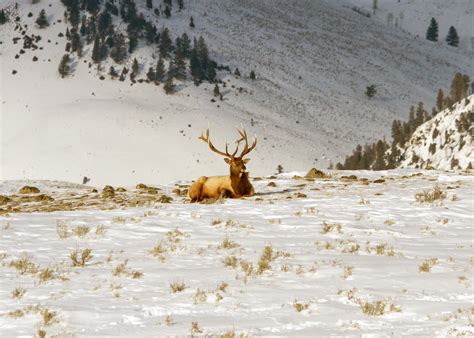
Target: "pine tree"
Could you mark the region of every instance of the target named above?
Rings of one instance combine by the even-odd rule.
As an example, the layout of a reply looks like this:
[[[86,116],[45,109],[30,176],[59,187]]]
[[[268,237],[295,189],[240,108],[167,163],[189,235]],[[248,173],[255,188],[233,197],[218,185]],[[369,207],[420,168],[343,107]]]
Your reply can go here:
[[[96,0],[83,0],[83,3],[85,3],[85,7],[87,11],[91,14],[93,14],[97,13],[100,7],[99,4],[100,1]]]
[[[236,68],[234,74],[236,75],[234,76],[239,76],[240,78],[241,74],[239,68]]]
[[[87,16],[86,18],[85,14],[82,18],[81,24],[80,31],[81,36],[86,36],[88,33]]]
[[[70,58],[68,54],[65,54],[62,58],[58,68],[58,71],[62,78],[63,78],[69,75],[70,71],[70,67],[69,62],[70,62]]]
[[[170,65],[168,72],[168,78],[174,78],[180,80],[185,80],[186,78],[186,65],[185,61],[184,56],[181,51],[178,50],[175,55],[175,56]]]
[[[191,28],[195,28],[194,20],[192,16],[191,16],[190,20],[189,25]]]
[[[166,6],[165,11],[164,9],[164,13],[166,17],[166,18],[170,18],[171,16],[171,10],[169,6]]]
[[[160,45],[159,43],[160,55],[164,58],[165,58],[169,57],[172,47],[172,41],[170,37],[170,33],[168,28],[164,28],[161,33],[160,36]]]
[[[151,82],[154,82],[156,77],[156,75],[153,67],[149,67],[149,69],[146,75],[148,80]]]
[[[201,64],[196,48],[192,48],[194,49],[191,51],[190,64],[190,69],[193,80],[196,85],[197,85],[201,82],[202,78],[203,77]]]
[[[376,155],[375,161],[372,167],[373,170],[385,170],[387,167],[385,160],[385,153],[388,148],[388,146],[384,140],[380,140],[376,143],[375,150],[375,157]]]
[[[99,36],[96,36],[93,47],[92,54],[92,59],[95,63],[99,63],[104,60],[107,56],[107,46],[101,42]]]
[[[410,107],[409,115],[408,124],[407,124],[409,128],[409,133],[408,138],[411,137],[417,126],[416,127],[415,114],[415,107],[413,106]]]
[[[180,40],[181,43],[180,46],[181,51],[185,57],[189,57],[190,56],[191,46],[191,41],[189,37],[186,33],[183,33]]]
[[[376,86],[374,85],[370,85],[366,87],[365,95],[370,99],[370,98],[374,97],[377,92]]]
[[[432,17],[430,24],[430,25],[427,30],[426,37],[427,40],[434,41],[438,41],[438,32],[439,30],[437,21],[433,18]]]
[[[423,102],[419,102],[418,105],[416,112],[415,121],[415,129],[419,126],[425,122],[426,111],[425,111]]]
[[[138,62],[136,58],[135,57],[132,66],[132,71],[130,75],[130,76],[133,81],[138,74],[139,72],[139,66]]]
[[[252,70],[250,73],[250,78],[251,80],[255,80],[256,79],[256,75],[254,71]]]
[[[117,72],[113,66],[112,65],[109,69],[109,75],[110,75],[112,79],[114,79],[119,76]]]
[[[128,52],[130,54],[134,53],[133,52],[136,48],[138,44],[138,39],[136,35],[132,34],[129,33],[129,37]]]
[[[167,80],[164,85],[164,89],[166,94],[171,95],[169,94],[174,94],[176,85],[173,83],[173,79],[171,78]]]
[[[444,108],[444,93],[442,89],[439,89],[437,96],[436,105],[438,111],[441,112]]]
[[[43,8],[40,12],[39,16],[36,21],[35,21],[39,28],[44,28],[49,26],[49,22],[46,16],[46,13],[44,9]]]
[[[113,47],[110,52],[110,56],[116,63],[120,64],[126,59],[127,55],[127,48],[124,35],[120,33],[116,33],[113,38],[114,42]]]
[[[163,81],[165,77],[166,71],[165,67],[164,62],[161,56],[160,56],[158,60],[157,65],[155,71],[155,82],[158,83]]]
[[[464,75],[458,72],[455,76],[452,81],[451,88],[451,97],[454,102],[457,102],[466,97],[467,97],[468,93],[470,80],[468,75]]]
[[[71,46],[72,52],[76,52],[79,58],[82,57],[83,48],[82,43],[80,36],[75,29],[73,29],[71,39]]]
[[[182,0],[177,0],[178,4],[179,10],[183,10],[184,8],[184,1]]]
[[[213,92],[215,97],[216,97],[220,96],[220,92],[218,84],[215,84],[215,86]]]
[[[109,12],[108,11],[104,11],[98,16],[97,23],[97,27],[98,31],[102,38],[104,38],[106,32],[112,24],[112,18]]]
[[[2,25],[8,22],[8,16],[5,10],[4,9],[0,9],[0,25]]]
[[[452,25],[450,28],[447,36],[446,39],[447,44],[451,46],[458,47],[459,43],[459,37],[456,30]]]
[[[147,8],[151,9],[153,8],[153,4],[152,0],[146,0],[146,4]]]

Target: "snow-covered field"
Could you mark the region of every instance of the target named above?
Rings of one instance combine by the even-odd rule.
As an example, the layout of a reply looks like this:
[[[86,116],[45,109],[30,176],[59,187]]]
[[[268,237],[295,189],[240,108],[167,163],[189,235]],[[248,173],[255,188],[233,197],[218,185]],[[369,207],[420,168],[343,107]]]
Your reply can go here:
[[[2,213],[0,220],[0,324],[2,336],[34,335],[43,330],[49,335],[61,333],[82,336],[133,336],[205,334],[243,333],[253,335],[357,335],[361,334],[423,336],[474,335],[473,259],[472,237],[474,177],[471,172],[397,170],[384,172],[332,172],[330,178],[311,180],[293,178],[294,173],[253,181],[258,195],[251,198],[212,204],[189,204],[172,192],[174,185],[160,187],[174,199],[170,204],[154,203],[147,207],[98,211],[76,203],[76,210],[47,213]],[[57,182],[5,181],[0,183],[0,194],[12,197],[24,183],[36,186],[45,194],[60,198],[87,198],[94,195],[89,187]],[[82,267],[72,267],[71,252],[91,249],[91,259]],[[437,185],[441,190],[440,197],[433,203],[421,201],[432,192]],[[138,194],[134,187],[120,194]],[[23,212],[36,205],[31,203],[23,206]],[[36,202],[42,208],[52,202]]]

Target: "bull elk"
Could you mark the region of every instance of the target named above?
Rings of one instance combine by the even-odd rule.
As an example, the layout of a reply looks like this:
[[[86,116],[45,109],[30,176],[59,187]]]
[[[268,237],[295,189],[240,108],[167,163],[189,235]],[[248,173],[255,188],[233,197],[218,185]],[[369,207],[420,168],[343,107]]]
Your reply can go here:
[[[254,189],[249,180],[245,165],[251,160],[242,158],[250,153],[257,146],[257,140],[255,137],[252,144],[249,148],[247,134],[245,130],[237,130],[241,138],[236,141],[236,149],[231,155],[228,150],[228,143],[224,152],[218,150],[212,143],[209,137],[209,128],[199,138],[208,144],[209,148],[214,152],[220,155],[224,156],[224,160],[230,167],[230,175],[226,176],[213,176],[209,177],[203,176],[199,177],[192,185],[189,189],[188,196],[192,202],[200,201],[211,198],[239,198],[245,196],[251,196],[255,193]],[[238,156],[240,142],[244,142],[244,147],[240,155]]]

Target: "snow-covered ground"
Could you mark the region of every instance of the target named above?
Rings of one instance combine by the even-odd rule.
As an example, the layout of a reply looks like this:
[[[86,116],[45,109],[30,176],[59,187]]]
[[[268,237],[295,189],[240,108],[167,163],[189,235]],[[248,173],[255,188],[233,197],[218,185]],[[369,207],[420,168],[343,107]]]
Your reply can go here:
[[[384,172],[332,172],[329,179],[306,180],[293,178],[294,173],[254,181],[257,193],[255,197],[214,204],[188,204],[171,192],[175,185],[160,187],[175,199],[169,204],[158,203],[146,208],[124,208],[107,211],[91,210],[77,203],[77,210],[46,213],[12,213],[0,217],[0,324],[2,336],[32,335],[43,329],[48,336],[61,333],[82,336],[125,336],[182,335],[199,332],[211,335],[233,332],[254,335],[387,335],[428,336],[473,335],[473,271],[474,259],[472,241],[474,175],[470,172],[397,170]],[[91,187],[73,185],[60,182],[4,181],[0,183],[0,194],[12,197],[25,184],[37,186],[43,194],[72,198],[91,194]],[[444,199],[433,203],[417,201],[415,195],[424,191],[432,192],[436,185],[445,193]],[[90,248],[92,257],[83,267],[72,267],[71,252]],[[182,291],[173,293],[170,286],[178,287],[180,282],[185,283]],[[133,187],[122,194],[135,194]],[[357,179],[341,176],[356,175]],[[149,251],[155,248],[155,256]]]
[[[235,139],[234,127],[242,125],[259,136],[259,143],[248,167],[253,174],[262,175],[273,172],[279,163],[288,171],[315,166],[323,168],[342,159],[356,145],[388,135],[393,118],[405,119],[410,105],[422,100],[428,108],[433,104],[436,91],[441,87],[446,88],[457,70],[469,74],[474,68],[473,52],[432,43],[402,31],[387,27],[385,22],[367,18],[351,10],[347,1],[227,0],[185,1],[185,11],[173,13],[171,19],[158,18],[157,28],[169,27],[174,38],[186,29],[191,38],[203,35],[208,42],[211,54],[219,63],[239,68],[244,76],[238,80],[233,75],[219,74],[228,84],[223,92],[225,101],[211,102],[213,85],[205,84],[197,88],[188,81],[176,95],[166,96],[162,88],[151,85],[98,79],[96,66],[89,67],[91,45],[85,48],[85,58],[73,61],[74,75],[61,80],[56,72],[67,38],[57,36],[66,31],[63,19],[64,7],[60,1],[43,0],[35,5],[29,0],[5,0],[1,6],[17,3],[22,26],[28,25],[27,34],[40,34],[42,38],[38,45],[42,50],[20,52],[22,39],[15,45],[12,40],[22,34],[10,24],[0,26],[0,66],[1,70],[0,111],[0,178],[65,180],[80,183],[84,175],[90,177],[92,184],[130,184],[141,181],[165,184],[171,180],[192,179],[202,175],[227,173],[227,165],[196,138],[208,125],[218,146]],[[138,78],[143,78],[146,69],[154,63],[151,47],[142,47],[131,57],[137,57],[143,68]],[[50,27],[40,30],[35,27],[34,20],[44,7],[51,22]],[[366,85],[376,84],[379,93],[369,101],[364,94]],[[450,1],[450,11],[462,13],[466,8]],[[195,17],[196,29],[189,29],[188,22],[191,15]],[[257,74],[257,81],[248,80],[248,74],[253,69]],[[141,12],[145,1],[136,1]]]

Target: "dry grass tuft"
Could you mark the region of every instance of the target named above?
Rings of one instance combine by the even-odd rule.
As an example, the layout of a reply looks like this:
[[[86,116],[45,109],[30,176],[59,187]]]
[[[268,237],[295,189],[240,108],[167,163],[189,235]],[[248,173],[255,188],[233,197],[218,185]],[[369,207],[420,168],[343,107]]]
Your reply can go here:
[[[222,292],[226,292],[226,290],[228,286],[228,284],[227,283],[223,281],[224,282],[222,282],[219,284],[217,289]]]
[[[387,313],[394,312],[401,312],[401,309],[393,304],[387,301],[383,301],[365,302],[359,300],[359,304],[363,313],[370,316],[381,316]]]
[[[85,225],[81,225],[73,229],[73,234],[78,237],[83,238],[90,232],[90,230],[89,226]]]
[[[128,260],[125,260],[125,261],[117,265],[112,271],[112,275],[115,276],[120,276],[127,273],[127,268]]]
[[[165,259],[165,254],[167,251],[167,250],[162,242],[159,242],[154,248],[149,251],[152,256],[157,257],[163,262]]]
[[[57,318],[57,314],[55,311],[51,311],[47,309],[43,309],[41,312],[41,314],[43,318],[43,323],[45,326],[49,326],[53,324],[59,323],[59,321]]]
[[[11,294],[11,297],[15,299],[19,299],[23,297],[26,292],[26,289],[19,287],[13,290]]]
[[[92,253],[92,249],[87,248],[82,250],[78,249],[77,249],[70,253],[70,258],[72,262],[72,266],[75,267],[84,267],[93,257]]]
[[[30,186],[23,186],[19,191],[20,194],[36,194],[40,193],[40,189],[36,188],[38,187]]]
[[[432,191],[425,191],[415,194],[415,198],[417,202],[422,203],[436,203],[434,202],[442,203],[443,200],[447,197],[447,193],[441,190],[441,188],[436,184]]]
[[[240,263],[240,264],[242,271],[247,275],[245,276],[250,276],[254,270],[253,263],[245,260],[242,260]]]
[[[193,302],[194,304],[203,303],[207,301],[207,295],[205,291],[199,288],[198,288],[196,292],[193,296]]]
[[[44,268],[46,269],[41,270],[39,274],[40,283],[44,283],[50,280],[54,279],[54,272],[53,270],[49,268]]]
[[[64,239],[68,238],[71,234],[69,227],[69,221],[65,220],[57,220],[56,223],[56,231],[58,235],[61,239]]]
[[[203,331],[201,327],[200,327],[198,322],[197,321],[193,321],[191,325],[191,333],[194,334],[198,334],[203,333]]]
[[[339,233],[342,233],[341,228],[342,230],[342,228],[341,224],[336,223],[332,224],[324,222],[323,221],[323,226],[321,232],[321,234],[326,234],[335,230]]]
[[[271,268],[270,264],[273,259],[273,248],[270,246],[265,246],[259,261],[258,264],[257,274],[261,274]]]
[[[428,273],[432,270],[430,269],[437,264],[438,264],[438,259],[436,258],[428,258],[430,259],[425,259],[425,260],[419,267],[419,272]]]
[[[175,293],[182,292],[186,287],[185,283],[183,281],[175,280],[169,284],[171,289],[172,293]]]
[[[97,225],[95,230],[95,234],[98,236],[102,236],[106,234],[107,230],[107,228],[103,225]]]
[[[29,274],[33,274],[37,273],[38,269],[38,266],[32,261],[32,257],[29,255],[25,253],[23,253],[19,259],[11,261],[9,264],[10,267],[14,268],[22,275],[29,273]]]
[[[303,303],[299,302],[295,299],[293,303],[293,306],[297,312],[302,312],[303,310],[307,310],[309,307],[309,303]]]
[[[232,255],[225,258],[223,262],[225,267],[230,267],[234,269],[237,267],[237,260],[236,256]]]
[[[227,236],[222,242],[220,246],[218,247],[221,249],[233,249],[239,247],[240,245],[234,241],[230,240]]]

